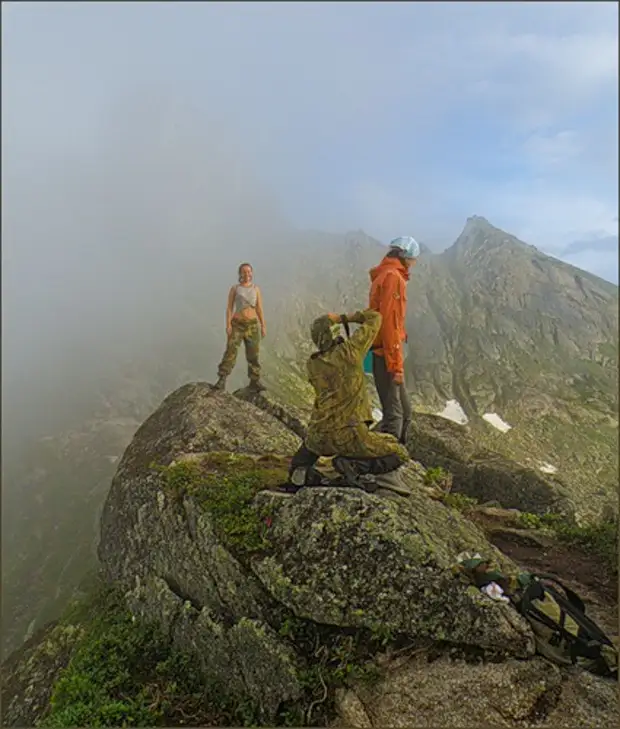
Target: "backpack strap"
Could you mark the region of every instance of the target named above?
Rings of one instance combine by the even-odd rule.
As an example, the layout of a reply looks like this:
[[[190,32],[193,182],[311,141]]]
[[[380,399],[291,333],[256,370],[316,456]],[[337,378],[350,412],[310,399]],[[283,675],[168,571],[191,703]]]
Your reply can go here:
[[[586,609],[585,602],[573,591],[567,587],[554,575],[547,573],[535,573],[531,575],[538,580],[543,580],[554,583],[562,589],[566,595],[566,599],[585,615]]]
[[[578,622],[583,630],[589,632],[594,639],[613,647],[613,643],[599,627],[596,623],[589,618],[586,613],[586,607],[582,599],[573,591],[568,588],[553,575],[545,573],[537,573],[533,577],[555,583],[565,592],[567,600],[572,607],[579,611],[580,615],[575,615],[571,609],[568,613]],[[544,588],[548,590],[560,605],[564,597],[560,594],[551,585]],[[562,610],[562,623],[561,627],[564,628],[566,613]]]
[[[534,575],[535,579],[524,592],[520,602],[520,612],[525,616],[529,616],[565,637],[569,641],[571,657],[574,661],[578,655],[592,657],[598,643],[614,647],[612,642],[600,628],[585,613],[581,606],[584,602],[572,591],[566,589],[554,576]],[[534,605],[533,601],[544,597],[546,591],[553,598],[560,608],[560,621],[557,623]],[[577,637],[565,629],[565,625],[567,615],[579,625]],[[568,592],[566,598],[550,585],[544,585],[539,582],[538,577],[552,581]]]
[[[341,323],[344,328],[344,329],[348,340],[350,337],[350,330],[349,323],[348,319],[346,315],[341,315]]]

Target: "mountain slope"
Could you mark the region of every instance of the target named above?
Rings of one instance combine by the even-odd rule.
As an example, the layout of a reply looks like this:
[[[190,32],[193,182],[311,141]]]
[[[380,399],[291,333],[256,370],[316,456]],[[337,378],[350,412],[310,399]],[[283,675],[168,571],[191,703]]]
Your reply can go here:
[[[408,290],[408,341],[406,367],[407,384],[417,410],[439,413],[451,400],[460,405],[480,444],[544,473],[552,473],[572,491],[579,519],[597,519],[609,506],[617,511],[618,427],[618,287],[553,258],[497,228],[482,217],[470,217],[456,243],[438,256],[425,249],[412,274]],[[379,261],[386,249],[361,232],[347,234],[344,239],[317,233],[300,235],[290,246],[298,255],[284,259],[278,267],[280,298],[270,317],[279,324],[267,355],[274,367],[270,385],[277,388],[277,381],[295,381],[295,391],[310,396],[304,383],[304,362],[311,350],[308,333],[311,320],[322,311],[347,311],[367,305],[369,269]]]
[[[618,385],[618,289],[607,282],[547,256],[478,218],[470,218],[455,244],[441,255],[432,257],[410,285],[409,316],[409,366],[411,395],[418,406],[439,408],[446,400],[456,399],[488,446],[541,468],[557,469],[557,475],[579,491],[582,516],[598,517],[602,498],[613,492],[617,483]],[[496,414],[512,428],[505,433],[481,420],[485,414]]]

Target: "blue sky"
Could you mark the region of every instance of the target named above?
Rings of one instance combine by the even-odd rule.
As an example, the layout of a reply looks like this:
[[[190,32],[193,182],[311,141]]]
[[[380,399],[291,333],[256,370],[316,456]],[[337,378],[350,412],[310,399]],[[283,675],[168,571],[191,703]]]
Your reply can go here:
[[[150,99],[151,114],[174,120],[176,108],[183,118],[208,119],[219,131],[210,143],[230,150],[253,171],[280,210],[298,226],[338,231],[361,228],[382,240],[407,232],[439,250],[453,242],[468,216],[476,213],[545,251],[613,281],[618,281],[618,5],[614,2],[560,3],[107,3],[3,3],[3,177],[30,178],[46,165],[90,154],[101,138],[122,123],[124,106]]]

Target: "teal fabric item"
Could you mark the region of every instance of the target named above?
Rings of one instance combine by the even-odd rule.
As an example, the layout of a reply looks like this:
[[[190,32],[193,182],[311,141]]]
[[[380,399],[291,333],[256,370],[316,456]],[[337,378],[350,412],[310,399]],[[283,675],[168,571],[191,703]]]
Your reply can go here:
[[[368,374],[372,374],[373,370],[373,361],[372,359],[373,355],[371,350],[369,350],[363,362],[363,367],[364,373]]]

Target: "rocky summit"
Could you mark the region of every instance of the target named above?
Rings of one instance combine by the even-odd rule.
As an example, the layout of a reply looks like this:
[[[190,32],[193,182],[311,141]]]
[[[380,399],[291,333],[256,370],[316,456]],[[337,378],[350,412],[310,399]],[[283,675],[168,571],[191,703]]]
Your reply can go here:
[[[286,479],[288,463],[303,434],[303,412],[293,415],[270,397],[222,393],[206,383],[190,383],[171,393],[139,429],[119,462],[102,514],[99,547],[100,575],[60,620],[33,636],[3,667],[3,726],[49,726],[256,725],[357,727],[454,726],[483,723],[509,727],[575,726],[617,726],[618,708],[615,684],[574,667],[560,668],[535,654],[535,640],[529,625],[510,604],[495,601],[459,578],[452,568],[462,551],[485,553],[505,572],[521,567],[496,544],[519,532],[507,526],[506,515],[518,523],[520,512],[490,507],[475,509],[431,470],[414,461],[406,467],[407,497],[384,490],[371,494],[353,488],[312,487],[290,495],[276,490]],[[520,488],[533,505],[562,497],[520,474]],[[504,519],[498,532],[487,523],[500,513]],[[453,481],[473,476],[456,470]],[[510,472],[510,462],[504,461],[499,471]]]

